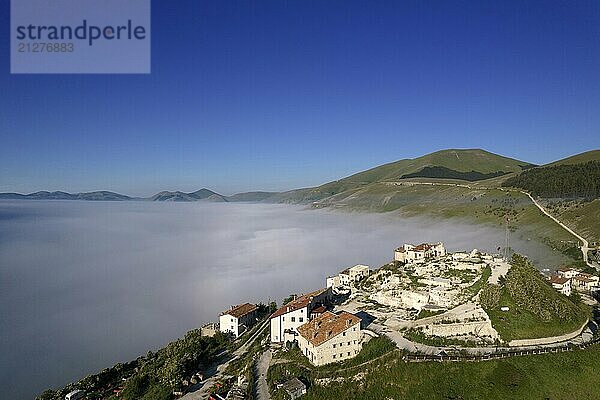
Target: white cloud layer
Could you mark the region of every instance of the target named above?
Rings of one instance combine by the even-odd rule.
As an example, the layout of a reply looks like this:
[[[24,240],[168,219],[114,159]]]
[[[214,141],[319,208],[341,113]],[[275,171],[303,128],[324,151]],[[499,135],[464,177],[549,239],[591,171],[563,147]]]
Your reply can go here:
[[[0,335],[3,355],[0,367],[0,384],[4,395],[14,399],[29,398],[49,386],[59,386],[119,361],[125,361],[158,347],[207,321],[216,320],[218,312],[235,303],[280,300],[291,292],[303,292],[323,287],[326,276],[360,262],[376,267],[390,260],[394,247],[405,242],[444,241],[450,250],[477,248],[492,251],[504,241],[503,230],[450,221],[439,221],[422,218],[402,218],[388,214],[350,214],[282,205],[118,202],[0,202]],[[515,240],[512,247],[542,262],[549,261],[543,246],[524,240]]]

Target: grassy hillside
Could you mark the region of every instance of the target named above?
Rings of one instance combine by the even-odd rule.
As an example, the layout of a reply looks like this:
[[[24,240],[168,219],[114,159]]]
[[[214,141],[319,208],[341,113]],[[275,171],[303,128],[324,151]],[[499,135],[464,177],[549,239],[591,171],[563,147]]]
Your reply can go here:
[[[506,187],[515,187],[523,189],[537,196],[548,198],[584,198],[591,199],[600,197],[600,161],[588,161],[588,162],[576,164],[564,164],[535,168],[530,169],[506,180],[502,185]]]
[[[579,200],[567,201],[554,200],[546,202],[545,206],[552,214],[557,216],[562,221],[588,239],[592,245],[600,245],[600,199],[596,199],[592,201],[583,201]]]
[[[279,194],[275,192],[253,191],[255,192],[250,192],[238,193],[227,197],[227,200],[231,202],[259,202],[267,200]]]
[[[360,183],[368,183],[380,181],[393,181],[401,179],[405,175],[415,173],[427,167],[443,167],[454,171],[463,172],[469,172],[474,171],[484,174],[495,173],[499,171],[507,172],[518,172],[532,165],[531,164],[506,157],[501,156],[479,149],[450,149],[436,152],[420,157],[413,159],[406,159],[387,164],[362,172],[353,175],[343,179],[340,182],[348,181]]]
[[[516,339],[528,339],[561,335],[578,330],[588,317],[587,309],[577,301],[562,295],[548,284],[539,272],[527,259],[515,253],[511,262],[512,267],[506,277],[505,281],[501,286],[489,285],[482,291],[481,298],[482,304],[492,321],[493,326],[498,332],[503,340],[508,341]],[[508,305],[509,311],[504,312],[499,309]]]
[[[501,156],[479,149],[451,149],[436,152],[413,159],[405,159],[379,166],[336,181],[330,182],[317,187],[283,193],[278,198],[288,202],[308,203],[322,200],[340,194],[346,197],[360,191],[371,184],[387,182],[395,182],[407,179],[419,181],[422,177],[426,181],[459,182],[492,178],[502,175],[519,172],[532,166],[528,163]],[[373,188],[369,187],[367,192]],[[335,200],[330,199],[330,203]]]
[[[600,161],[600,150],[593,150],[575,155],[559,160],[553,162],[545,165],[546,166],[564,165],[568,165],[584,163],[591,161]]]
[[[309,204],[316,208],[324,207],[373,212],[388,212],[392,211],[411,216],[423,215],[444,218],[463,218],[472,222],[503,226],[507,215],[511,217],[511,230],[525,239],[544,243],[549,246],[549,251],[555,250],[555,266],[567,261],[561,253],[568,253],[573,237],[540,212],[526,196],[516,191],[502,190],[502,184],[507,180],[533,169],[531,164],[496,155],[482,150],[444,150],[417,158],[387,164],[335,181],[316,187],[281,193],[269,199],[269,201]],[[583,233],[591,233],[590,240],[600,236],[600,222],[593,214],[596,204],[593,206],[566,211],[565,218],[575,220],[577,230]],[[588,159],[599,152],[589,152],[578,156],[570,157],[570,161]],[[495,176],[499,171],[508,172],[500,176]],[[488,179],[468,181],[473,178],[478,179],[488,177]],[[455,171],[448,175],[447,170]]]
[[[543,355],[516,357],[510,359],[479,362],[461,362],[443,363],[435,362],[405,363],[397,352],[394,357],[385,357],[363,366],[359,369],[337,369],[317,380],[312,368],[306,369],[299,368],[285,363],[283,367],[291,373],[295,372],[309,380],[312,385],[303,400],[341,400],[362,399],[369,400],[392,399],[417,399],[432,400],[453,399],[474,400],[535,399],[570,400],[598,398],[597,373],[600,368],[600,346],[596,345],[587,349],[564,353]]]
[[[79,381],[57,390],[47,390],[37,397],[38,400],[63,400],[66,394],[75,389],[87,391],[86,399],[103,399],[114,398],[113,389],[119,388],[123,390],[118,398],[134,400],[142,399],[151,400],[170,400],[174,398],[171,392],[179,387],[182,380],[213,362],[219,353],[226,349],[228,341],[224,335],[218,334],[213,337],[202,337],[199,328],[188,332],[184,337],[170,343],[165,347],[155,352],[151,352],[128,363],[120,364],[105,369],[98,374],[90,375]]]
[[[400,184],[378,183],[360,186],[315,202],[313,206],[319,208],[323,207],[357,211],[380,212],[396,212],[405,216],[425,216],[442,219],[457,218],[471,222],[493,226],[504,229],[506,216],[510,216],[512,236],[547,244],[548,253],[555,250],[553,267],[569,261],[561,253],[567,249],[567,242],[574,240],[571,235],[543,214],[533,205],[528,197],[518,192],[511,192],[475,186],[469,188],[448,183],[438,186],[405,182]]]

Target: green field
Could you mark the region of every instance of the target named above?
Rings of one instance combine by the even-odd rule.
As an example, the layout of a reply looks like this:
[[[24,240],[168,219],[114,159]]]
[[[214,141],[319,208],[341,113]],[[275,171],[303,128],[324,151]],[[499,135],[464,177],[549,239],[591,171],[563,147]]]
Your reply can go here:
[[[405,363],[397,353],[393,353],[393,357],[381,359],[363,367],[360,373],[352,369],[329,374],[328,379],[345,378],[323,386],[315,383],[312,370],[306,370],[303,375],[313,384],[303,399],[308,400],[397,399],[480,399],[484,400],[503,399],[599,399],[600,391],[597,384],[597,375],[600,368],[600,347],[596,345],[587,349],[557,354],[515,357],[510,359],[479,362],[437,362]]]
[[[556,336],[572,332],[580,328],[586,318],[586,312],[583,308],[579,318],[563,321],[554,318],[546,321],[529,311],[521,307],[504,291],[500,301],[501,306],[508,306],[511,311],[503,312],[498,308],[486,310],[492,321],[493,326],[504,340],[508,341],[516,339],[525,339]]]
[[[600,199],[596,199],[592,201],[561,201],[547,202],[548,210],[555,215],[564,223],[586,238],[590,243],[597,242],[600,246]]]
[[[501,286],[487,285],[481,293],[482,305],[490,317],[492,324],[504,341],[519,339],[527,339],[556,336],[572,332],[580,328],[590,315],[589,308],[574,297],[569,298],[559,293],[547,283],[541,275],[526,258],[514,254],[511,268]],[[501,307],[509,307],[509,311],[501,311]],[[496,295],[485,295],[492,292]]]

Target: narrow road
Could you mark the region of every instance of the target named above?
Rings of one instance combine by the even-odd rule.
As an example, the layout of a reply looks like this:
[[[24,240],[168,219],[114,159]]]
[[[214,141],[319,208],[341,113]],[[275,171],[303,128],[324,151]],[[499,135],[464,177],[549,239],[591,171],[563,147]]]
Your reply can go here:
[[[589,245],[587,240],[575,232],[552,215],[544,209],[544,207],[535,200],[530,193],[523,191],[519,191],[526,195],[530,198],[534,205],[536,205],[540,211],[550,218],[575,237],[582,242],[581,250],[583,254],[583,259],[586,264],[590,267],[595,268],[588,260],[588,255]]]
[[[272,354],[271,350],[267,350],[262,353],[260,357],[257,361],[255,365],[256,383],[256,390],[257,400],[270,400],[270,396],[267,381],[267,375],[268,369],[272,359]]]
[[[579,344],[587,343],[593,339],[593,330],[595,330],[595,323],[591,322],[577,336],[566,340],[560,340],[562,337],[557,337],[557,341],[550,343],[513,346],[489,347],[470,347],[448,346],[441,347],[422,344],[408,340],[397,331],[382,325],[373,323],[368,326],[369,329],[386,336],[395,343],[399,349],[403,349],[410,353],[420,353],[430,355],[438,355],[441,351],[450,352],[465,352],[472,355],[486,355],[495,353],[501,351],[521,351],[548,348],[554,348],[564,346],[568,343]]]
[[[233,353],[233,357],[229,357],[224,359],[210,370],[211,375],[202,382],[194,387],[193,391],[187,393],[180,399],[189,400],[207,400],[210,394],[210,388],[219,380],[223,377],[223,373],[230,363],[246,353],[248,349],[260,335],[270,323],[270,319],[268,317],[260,326],[250,339],[248,339],[245,344],[241,346]]]
[[[582,252],[584,261],[586,265],[599,271],[600,269],[588,261],[589,244],[587,240],[567,226],[551,214],[540,204],[535,200],[531,194],[523,190],[507,188],[498,188],[476,187],[464,184],[448,183],[418,182],[405,181],[407,182],[390,182],[391,184],[400,185],[400,186],[408,184],[414,185],[443,186],[460,187],[475,190],[491,190],[496,189],[504,191],[509,191],[518,192],[526,195],[541,212],[550,218],[561,227],[581,241],[582,245],[580,248]]]

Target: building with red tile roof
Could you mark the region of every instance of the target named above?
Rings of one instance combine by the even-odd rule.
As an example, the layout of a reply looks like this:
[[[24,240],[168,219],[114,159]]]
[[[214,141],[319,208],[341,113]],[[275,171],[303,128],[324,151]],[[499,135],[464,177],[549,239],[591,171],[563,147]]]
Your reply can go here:
[[[362,333],[360,324],[361,319],[353,314],[343,311],[337,314],[327,311],[320,316],[299,327],[298,345],[302,353],[315,365],[322,365],[351,358],[357,355],[360,351],[362,347]]]
[[[331,288],[324,288],[301,296],[282,306],[271,315],[271,342],[280,343],[296,340],[298,327],[310,320],[311,312],[315,308],[329,304],[331,301],[332,293]]]

